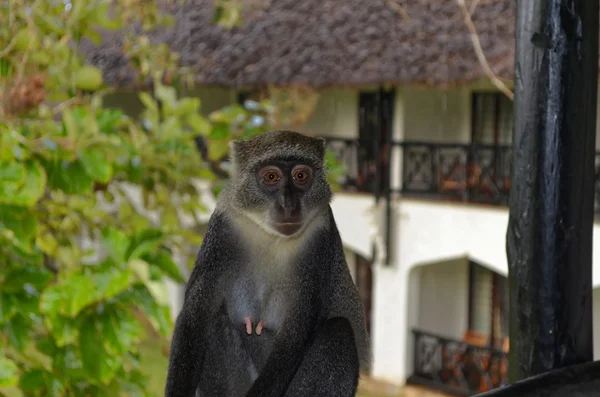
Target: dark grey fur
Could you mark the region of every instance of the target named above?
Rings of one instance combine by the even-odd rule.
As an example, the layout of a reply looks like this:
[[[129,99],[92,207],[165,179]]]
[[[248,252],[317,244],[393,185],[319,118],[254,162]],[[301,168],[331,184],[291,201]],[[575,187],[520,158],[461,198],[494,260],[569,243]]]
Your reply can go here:
[[[322,140],[286,131],[273,131],[243,142],[235,142],[232,146],[233,172],[229,186],[222,192],[216,209],[211,218],[188,285],[184,305],[177,320],[172,345],[165,397],[217,397],[266,396],[278,397],[355,396],[360,369],[367,370],[370,359],[363,308],[346,264],[340,236],[329,205],[331,194],[324,170],[324,144]],[[316,226],[305,232],[296,252],[269,255],[270,246],[255,248],[249,230],[255,226],[257,234],[263,233],[258,225],[248,227],[238,221],[246,210],[264,214],[268,207],[268,198],[261,192],[254,176],[257,165],[274,160],[299,158],[309,163],[316,169],[313,185],[302,199],[303,210],[316,214],[313,221]],[[247,335],[241,316],[248,313],[257,319],[266,319],[266,327],[261,335]],[[274,235],[272,239],[273,251],[286,241]],[[285,256],[286,266],[271,260]],[[265,252],[264,257],[255,252]]]

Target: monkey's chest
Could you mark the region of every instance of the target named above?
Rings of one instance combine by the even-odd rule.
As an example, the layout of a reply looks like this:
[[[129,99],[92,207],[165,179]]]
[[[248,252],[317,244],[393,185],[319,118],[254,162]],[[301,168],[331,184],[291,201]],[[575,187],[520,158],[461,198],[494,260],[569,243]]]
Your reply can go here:
[[[228,306],[228,313],[233,324],[244,324],[250,319],[253,331],[254,333],[257,327],[260,323],[264,329],[276,332],[280,327],[290,310],[296,295],[291,283],[281,278],[271,277],[241,277],[234,281],[229,293]]]

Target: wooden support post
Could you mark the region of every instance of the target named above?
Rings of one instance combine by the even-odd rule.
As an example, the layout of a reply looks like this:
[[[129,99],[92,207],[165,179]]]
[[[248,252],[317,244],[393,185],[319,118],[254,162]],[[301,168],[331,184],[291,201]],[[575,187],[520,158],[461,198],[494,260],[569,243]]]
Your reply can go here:
[[[510,354],[509,377],[511,382],[574,364],[593,360],[592,318],[592,240],[594,189],[594,171],[598,69],[599,2],[595,0],[518,0],[515,71],[515,122],[510,217],[507,235],[510,293]]]

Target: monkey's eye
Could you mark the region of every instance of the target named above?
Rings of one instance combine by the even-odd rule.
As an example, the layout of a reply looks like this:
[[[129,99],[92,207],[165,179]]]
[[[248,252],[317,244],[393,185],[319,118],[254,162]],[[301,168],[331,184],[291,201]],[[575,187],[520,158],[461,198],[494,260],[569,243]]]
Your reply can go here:
[[[293,180],[294,178],[295,183],[302,185],[309,181],[309,180],[311,176],[310,170],[306,167],[298,167],[293,170],[292,174]]]
[[[301,182],[305,180],[306,180],[307,176],[303,171],[297,171],[294,175],[294,179]]]
[[[281,173],[276,169],[270,168],[269,168],[262,170],[260,174],[260,177],[263,182],[270,185],[275,184],[281,179]]]
[[[269,172],[265,174],[264,179],[267,182],[272,183],[277,182],[280,178],[278,174],[274,172]]]

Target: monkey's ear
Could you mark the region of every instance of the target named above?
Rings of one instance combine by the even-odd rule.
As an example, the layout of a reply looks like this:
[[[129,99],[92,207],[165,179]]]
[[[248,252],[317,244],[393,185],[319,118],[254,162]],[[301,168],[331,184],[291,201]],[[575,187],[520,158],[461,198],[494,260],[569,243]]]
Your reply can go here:
[[[231,161],[236,161],[240,160],[240,156],[243,151],[242,149],[244,142],[240,140],[233,140],[229,142],[230,154]]]
[[[244,142],[240,140],[231,140],[228,145],[230,149],[230,159],[232,166],[232,170],[239,168],[237,167],[242,161],[241,157],[243,154],[243,146]]]
[[[327,142],[325,138],[321,137],[317,137],[318,141],[320,141],[319,144],[319,154],[321,158],[325,161],[326,150],[327,146]]]

